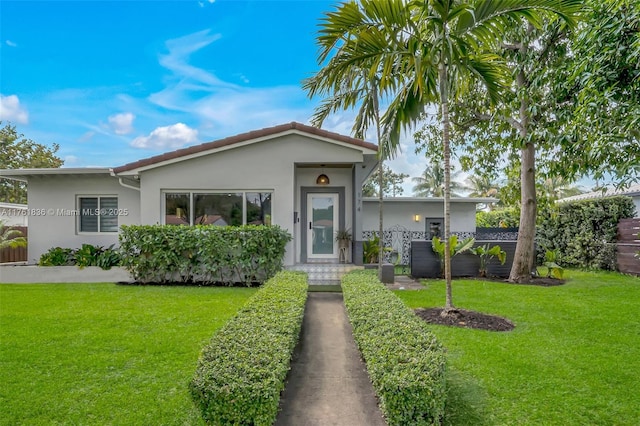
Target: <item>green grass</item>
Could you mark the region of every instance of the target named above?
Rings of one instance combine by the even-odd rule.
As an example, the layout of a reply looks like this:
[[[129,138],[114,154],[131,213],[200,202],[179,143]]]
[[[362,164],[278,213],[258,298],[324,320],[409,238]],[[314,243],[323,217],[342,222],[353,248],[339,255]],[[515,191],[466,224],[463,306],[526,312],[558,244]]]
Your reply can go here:
[[[213,335],[246,301],[256,290],[246,288],[118,286],[111,284],[21,284],[0,286],[0,425],[96,424],[127,425],[203,425],[197,410],[191,401],[187,386],[193,376],[200,351]]]
[[[501,333],[432,325],[433,331],[448,349],[449,384],[445,425],[637,425],[640,418],[640,278],[613,273],[567,271],[568,284],[556,287],[525,286],[469,280],[455,280],[453,284],[453,301],[458,307],[507,317],[517,325],[514,331]],[[395,292],[411,308],[443,306],[446,296],[443,281],[429,281],[426,290]]]

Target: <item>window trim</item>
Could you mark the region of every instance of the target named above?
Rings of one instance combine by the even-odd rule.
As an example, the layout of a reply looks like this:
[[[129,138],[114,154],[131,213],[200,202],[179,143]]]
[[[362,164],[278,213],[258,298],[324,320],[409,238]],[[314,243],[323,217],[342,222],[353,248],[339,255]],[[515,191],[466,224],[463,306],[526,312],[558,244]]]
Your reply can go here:
[[[98,199],[98,208],[99,210],[101,205],[100,198],[115,198],[118,205],[117,209],[120,210],[119,198],[118,194],[76,194],[77,217],[76,224],[76,235],[117,235],[119,232],[120,223],[119,219],[119,215],[116,215],[117,221],[117,229],[114,231],[100,231],[100,222],[102,215],[98,215],[97,227],[98,231],[82,231],[81,229],[82,209],[80,200],[83,198],[94,198]]]
[[[241,194],[242,200],[242,216],[243,226],[247,224],[247,206],[246,193],[272,193],[271,205],[273,206],[273,197],[276,191],[273,189],[235,189],[217,190],[194,189],[190,190],[182,189],[161,189],[161,203],[160,222],[162,225],[166,225],[166,194],[189,194],[189,226],[194,226],[195,202],[194,194],[228,194],[230,193]],[[274,221],[273,209],[272,207],[271,216],[271,222],[273,225]]]

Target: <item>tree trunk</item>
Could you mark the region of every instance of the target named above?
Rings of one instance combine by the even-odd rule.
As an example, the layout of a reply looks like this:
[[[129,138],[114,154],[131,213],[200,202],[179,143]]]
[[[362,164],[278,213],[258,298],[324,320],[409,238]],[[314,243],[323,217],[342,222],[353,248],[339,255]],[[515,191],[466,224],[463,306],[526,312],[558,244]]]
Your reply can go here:
[[[450,140],[450,127],[448,103],[448,90],[447,67],[443,57],[439,66],[440,93],[443,135],[444,175],[444,243],[445,247],[444,260],[444,268],[446,287],[446,299],[444,315],[455,309],[452,300],[452,285],[451,262],[450,239]]]
[[[521,150],[521,207],[518,237],[512,266],[509,278],[509,282],[521,283],[530,281],[535,259],[535,232],[537,208],[535,181],[535,144],[528,140]],[[528,135],[529,113],[528,109],[529,105],[526,90],[526,78],[522,68],[516,76],[516,83],[521,96],[519,114],[520,124],[519,133],[521,141],[525,141]],[[524,54],[527,48],[526,43],[522,43],[521,50]]]
[[[384,239],[383,232],[384,228],[383,223],[383,192],[382,188],[383,182],[383,163],[384,163],[381,150],[379,156],[378,172],[379,188],[379,247],[378,270],[378,277],[381,282],[382,280],[382,270],[384,250]],[[378,125],[378,138],[380,133]],[[379,145],[379,151],[381,148]]]
[[[384,237],[383,233],[384,229],[383,222],[383,194],[384,172],[383,168],[385,155],[385,147],[382,142],[381,138],[381,134],[377,85],[374,81],[372,88],[374,95],[374,110],[376,129],[376,133],[378,144],[378,179],[379,189],[378,193],[379,201],[379,230],[378,253],[378,266],[377,270],[378,274],[378,279],[382,282],[383,269],[384,241]]]

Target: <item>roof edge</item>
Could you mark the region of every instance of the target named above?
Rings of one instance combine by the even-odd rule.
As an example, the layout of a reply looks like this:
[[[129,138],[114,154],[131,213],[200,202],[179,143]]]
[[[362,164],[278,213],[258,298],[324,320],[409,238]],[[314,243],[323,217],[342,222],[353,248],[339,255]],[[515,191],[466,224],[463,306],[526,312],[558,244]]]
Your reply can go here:
[[[217,140],[157,155],[143,159],[117,167],[113,168],[113,173],[118,174],[143,169],[159,167],[164,164],[178,160],[182,158],[186,159],[203,154],[208,151],[230,148],[243,143],[250,143],[255,140],[268,139],[277,135],[292,132],[298,132],[316,137],[328,139],[372,151],[377,152],[378,148],[375,144],[359,139],[303,124],[298,122],[292,122],[284,124],[247,132]]]

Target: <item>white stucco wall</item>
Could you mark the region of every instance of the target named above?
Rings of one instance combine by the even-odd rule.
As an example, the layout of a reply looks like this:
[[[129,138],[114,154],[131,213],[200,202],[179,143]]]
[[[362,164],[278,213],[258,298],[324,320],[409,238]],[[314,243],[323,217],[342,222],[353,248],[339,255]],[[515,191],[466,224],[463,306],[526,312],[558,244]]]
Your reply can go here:
[[[326,164],[325,173],[329,174],[328,169],[331,163],[363,162],[363,154],[357,147],[352,148],[331,144],[300,135],[288,135],[286,136],[234,148],[162,166],[140,173],[142,211],[141,216],[142,224],[151,224],[162,223],[164,213],[163,198],[164,191],[218,190],[223,191],[273,191],[272,208],[272,223],[280,226],[296,236],[296,230],[293,223],[293,213],[299,205],[296,201],[299,196],[300,185],[305,186],[312,176],[304,173],[298,176],[299,182],[295,182],[295,164],[300,163],[313,164]],[[335,182],[344,183],[348,190],[347,199],[352,196],[351,173],[348,168],[349,172],[335,174]],[[288,246],[284,261],[286,265],[295,264],[297,248],[292,241]],[[308,186],[315,185],[315,178]]]
[[[53,247],[59,246],[65,248],[78,248],[84,243],[107,246],[118,243],[117,233],[78,233],[78,217],[68,211],[79,209],[77,196],[118,196],[118,209],[128,209],[128,214],[119,216],[118,226],[140,223],[139,192],[123,187],[118,183],[118,179],[106,175],[68,176],[50,176],[29,177],[28,186],[29,231],[28,248],[28,263],[37,263],[41,255]]]
[[[384,228],[400,225],[412,231],[425,231],[425,218],[444,218],[444,203],[440,200],[419,201],[411,200],[395,200],[385,199],[383,204],[384,210]],[[476,202],[451,202],[451,232],[475,232],[476,225],[475,220]],[[378,231],[379,223],[379,209],[377,200],[364,199],[363,204],[363,231]],[[415,223],[414,218],[416,214],[420,215],[420,221]]]

